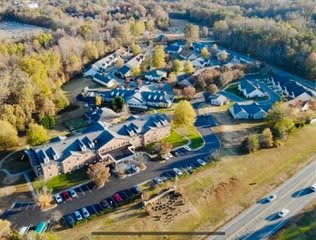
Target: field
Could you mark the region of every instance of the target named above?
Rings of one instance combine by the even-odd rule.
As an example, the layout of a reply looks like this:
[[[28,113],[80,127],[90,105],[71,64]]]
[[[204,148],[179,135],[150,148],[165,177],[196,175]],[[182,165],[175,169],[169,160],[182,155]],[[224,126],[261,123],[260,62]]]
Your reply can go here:
[[[279,234],[272,239],[275,240],[297,240],[295,239],[304,240],[313,240],[316,235],[316,200],[309,205],[309,206],[304,209],[304,211],[292,218],[291,223],[286,226],[283,230],[281,230]]]
[[[125,231],[171,231],[210,230],[214,229],[222,224],[262,197],[288,178],[306,164],[316,153],[316,141],[306,141],[306,139],[314,139],[316,132],[316,126],[309,125],[293,133],[289,138],[286,144],[282,147],[274,149],[262,150],[253,154],[237,156],[232,156],[229,152],[225,151],[221,152],[221,160],[216,162],[197,172],[194,175],[183,178],[178,181],[178,187],[181,191],[185,200],[190,207],[191,211],[187,214],[166,226],[162,226],[159,222],[152,221],[150,217],[144,215],[141,209],[124,207],[116,212],[99,218],[92,221],[83,226],[63,231],[58,233],[59,237],[73,236],[69,239],[76,239],[80,236],[88,236],[94,239],[101,239],[103,237],[91,236],[91,231],[122,231],[122,225]],[[161,238],[148,237],[142,236],[137,239],[159,239]],[[179,237],[174,236],[167,239],[185,239],[183,236]],[[113,236],[112,239],[120,239]],[[132,239],[127,236],[126,239]]]
[[[59,176],[54,177],[47,182],[47,187],[52,189],[54,193],[55,192],[58,192],[71,187],[79,184],[84,182],[88,180],[86,173],[87,169],[85,168],[81,168],[83,169],[80,169],[71,173],[59,175]]]

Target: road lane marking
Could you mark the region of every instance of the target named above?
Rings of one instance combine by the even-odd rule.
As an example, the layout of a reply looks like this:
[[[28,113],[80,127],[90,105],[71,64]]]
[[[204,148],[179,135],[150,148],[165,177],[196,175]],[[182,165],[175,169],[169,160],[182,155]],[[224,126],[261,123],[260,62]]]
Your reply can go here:
[[[294,190],[292,189],[288,190],[284,195],[277,200],[279,201],[275,201],[268,205],[267,208],[263,209],[260,213],[257,214],[255,218],[248,222],[241,228],[239,229],[231,235],[228,239],[230,239],[237,235],[237,237],[242,230],[246,230],[247,232],[247,227],[248,227],[250,223],[261,221],[262,220],[258,219],[259,215],[260,217],[267,212],[274,206],[282,200],[290,196],[287,195]],[[309,178],[311,175],[314,176],[314,173],[307,175],[306,177],[297,184],[296,183],[296,187],[299,186],[307,184],[305,183],[311,180]],[[267,220],[263,219],[264,223],[259,225],[259,228],[265,225]],[[252,229],[254,226],[255,225],[252,225]],[[292,196],[289,197],[293,198]],[[294,201],[293,199],[291,202]],[[256,229],[258,229],[257,226]],[[305,184],[302,184],[303,183]]]

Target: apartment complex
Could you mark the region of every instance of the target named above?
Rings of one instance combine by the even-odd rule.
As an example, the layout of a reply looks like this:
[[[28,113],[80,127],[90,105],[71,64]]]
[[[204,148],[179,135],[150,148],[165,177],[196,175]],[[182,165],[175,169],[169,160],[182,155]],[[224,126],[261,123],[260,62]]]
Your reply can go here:
[[[135,148],[137,148],[159,140],[170,135],[171,128],[170,124],[165,115],[158,114],[156,115],[146,115],[137,117],[133,116],[128,119],[123,123],[108,127],[100,122],[95,123],[87,128],[79,135],[66,138],[60,138],[56,141],[34,148],[29,149],[25,151],[30,161],[32,167],[37,177],[42,177],[45,179],[49,179],[60,174],[64,174],[74,171],[99,160],[103,160],[107,166],[111,164],[115,167],[118,162],[133,155]]]

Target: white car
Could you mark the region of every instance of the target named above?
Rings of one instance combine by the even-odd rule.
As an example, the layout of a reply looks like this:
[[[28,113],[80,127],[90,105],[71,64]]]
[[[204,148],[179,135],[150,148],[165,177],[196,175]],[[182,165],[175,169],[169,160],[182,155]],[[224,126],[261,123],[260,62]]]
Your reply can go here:
[[[184,146],[184,149],[188,151],[189,151],[193,150],[188,146]]]
[[[75,190],[71,189],[70,191],[69,189],[69,192],[72,198],[78,197],[78,196]]]
[[[279,212],[278,213],[278,217],[282,218],[286,216],[289,212],[289,210],[287,209],[283,209]]]
[[[198,159],[197,161],[201,166],[205,166],[206,164],[202,159]]]
[[[310,188],[311,191],[316,192],[316,183],[314,183]]]
[[[86,208],[82,208],[81,211],[84,217],[84,218],[88,218],[90,215],[90,214],[87,210]]]
[[[271,202],[276,199],[277,196],[274,194],[270,195],[265,199],[269,202]]]
[[[177,168],[173,168],[173,170],[176,174],[177,175],[179,176],[183,174],[181,170]]]
[[[155,179],[154,177],[154,182],[159,185],[160,184],[163,182],[161,178],[157,177]]]
[[[79,211],[77,209],[77,212],[76,210],[74,214],[77,221],[81,221],[83,219]]]
[[[58,203],[62,203],[63,201],[61,196],[59,195],[61,194],[56,194],[54,197],[56,202]]]

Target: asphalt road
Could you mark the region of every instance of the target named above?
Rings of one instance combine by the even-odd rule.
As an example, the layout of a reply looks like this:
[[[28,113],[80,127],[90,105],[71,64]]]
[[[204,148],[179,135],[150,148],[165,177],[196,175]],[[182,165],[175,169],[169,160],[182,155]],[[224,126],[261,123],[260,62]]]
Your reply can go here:
[[[198,117],[196,122],[197,128],[203,137],[206,144],[198,150],[188,152],[183,155],[178,157],[174,157],[163,163],[151,161],[147,161],[147,169],[141,173],[122,179],[118,179],[114,177],[111,177],[109,182],[101,189],[85,189],[82,193],[78,194],[79,197],[67,202],[63,202],[53,209],[45,212],[40,211],[38,207],[32,207],[25,209],[24,208],[13,212],[5,218],[12,222],[13,227],[18,228],[22,226],[33,226],[37,224],[42,220],[49,220],[51,215],[55,211],[60,211],[63,215],[71,213],[78,209],[98,203],[103,199],[108,197],[119,191],[129,188],[135,185],[154,178],[161,175],[161,174],[169,171],[175,167],[182,168],[189,165],[193,161],[197,160],[199,158],[204,159],[209,156],[209,154],[220,147],[219,139],[211,132],[210,127],[214,124],[211,117]]]
[[[297,214],[309,203],[316,198],[316,193],[312,191],[308,188],[316,182],[316,157],[312,162],[299,172],[277,188],[271,193],[277,195],[276,199],[269,203],[263,199],[242,213],[220,229],[217,231],[225,232],[225,236],[211,236],[208,240],[226,240],[231,239],[246,240],[261,239],[259,240],[267,239],[274,234]],[[289,213],[283,218],[278,217],[277,214],[281,209],[288,209]]]

